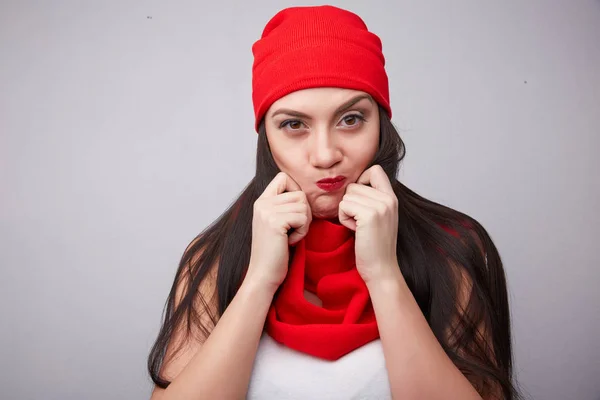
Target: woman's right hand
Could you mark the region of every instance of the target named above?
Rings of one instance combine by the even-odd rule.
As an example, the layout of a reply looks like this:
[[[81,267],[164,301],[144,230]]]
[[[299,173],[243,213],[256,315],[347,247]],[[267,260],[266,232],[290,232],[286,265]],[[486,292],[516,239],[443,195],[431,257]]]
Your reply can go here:
[[[288,272],[289,252],[288,246],[295,244],[306,236],[312,219],[312,212],[305,194],[300,187],[290,176],[283,172],[279,172],[269,184],[261,195],[254,203],[252,227],[252,240],[250,261],[246,278],[255,279],[275,291],[284,280]],[[292,228],[296,229],[288,237],[288,231]]]

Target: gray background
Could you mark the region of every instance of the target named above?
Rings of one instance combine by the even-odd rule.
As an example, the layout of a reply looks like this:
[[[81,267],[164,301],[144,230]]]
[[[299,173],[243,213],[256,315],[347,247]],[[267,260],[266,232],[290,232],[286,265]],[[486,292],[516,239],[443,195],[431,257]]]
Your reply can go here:
[[[0,385],[3,399],[145,399],[151,391],[144,363],[159,326],[160,314],[182,252],[196,234],[217,217],[253,176],[256,139],[251,101],[251,47],[269,18],[282,7],[309,3],[280,1],[159,2],[151,1],[4,1],[0,3],[0,289]],[[399,179],[421,194],[476,217],[490,232],[505,262],[513,317],[516,375],[532,399],[597,399],[600,395],[600,344],[599,280],[600,186],[597,150],[600,145],[600,1],[437,1],[350,1],[334,3],[357,12],[383,40],[395,120],[409,150]]]

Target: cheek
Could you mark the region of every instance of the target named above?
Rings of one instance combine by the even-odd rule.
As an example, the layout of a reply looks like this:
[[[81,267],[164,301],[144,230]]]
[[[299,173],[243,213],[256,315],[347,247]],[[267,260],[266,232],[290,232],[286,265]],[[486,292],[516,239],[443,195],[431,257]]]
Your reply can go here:
[[[369,151],[365,151],[366,165],[367,164],[372,161],[379,148],[379,129],[377,129],[377,131],[372,136],[370,141],[365,146],[368,150]]]
[[[278,163],[278,165],[288,166],[293,163],[295,156],[293,149],[285,148],[277,147],[279,148],[272,148],[272,152],[274,160]]]
[[[267,130],[267,137],[272,156],[279,169],[285,172],[288,163],[289,157],[288,157],[290,149],[286,148],[285,144],[282,142],[281,138],[273,137],[273,135],[269,133],[269,130]]]
[[[272,146],[271,149],[274,160],[280,170],[288,174],[293,176],[297,171],[301,170],[301,166],[302,154],[298,146]]]
[[[351,155],[352,154],[351,158],[355,160],[355,164],[362,166],[366,166],[370,162],[371,162],[378,148],[378,138],[370,137],[369,140],[362,140],[352,144],[352,146],[348,149]]]

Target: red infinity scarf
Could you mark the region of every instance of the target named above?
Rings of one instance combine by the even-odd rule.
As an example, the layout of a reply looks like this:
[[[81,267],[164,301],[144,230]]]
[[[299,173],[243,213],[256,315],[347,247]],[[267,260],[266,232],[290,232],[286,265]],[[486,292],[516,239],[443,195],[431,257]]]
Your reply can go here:
[[[329,360],[334,360],[380,337],[368,290],[356,268],[354,246],[354,232],[344,226],[322,219],[316,219],[311,222],[308,234],[298,243],[286,278],[280,288],[279,294],[272,304],[267,316],[266,325],[267,333],[278,342],[298,351]],[[322,302],[322,307],[310,303],[304,296],[304,289],[317,295]]]

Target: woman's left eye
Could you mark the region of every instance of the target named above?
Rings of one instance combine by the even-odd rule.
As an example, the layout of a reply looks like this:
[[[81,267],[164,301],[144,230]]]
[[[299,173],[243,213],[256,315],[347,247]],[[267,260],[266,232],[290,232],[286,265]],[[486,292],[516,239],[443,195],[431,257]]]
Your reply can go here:
[[[358,114],[351,114],[346,116],[342,119],[346,124],[346,126],[354,127],[364,121],[365,121],[365,119],[362,115]]]

